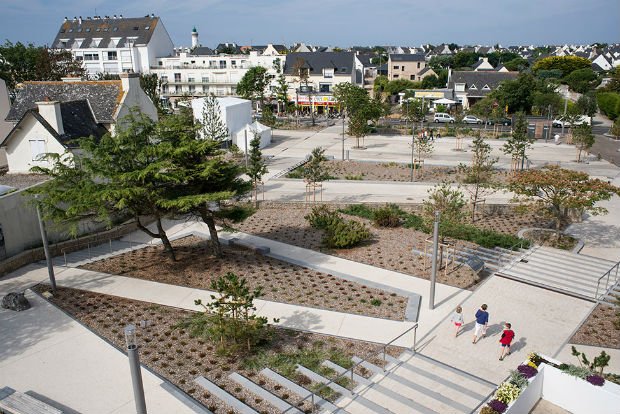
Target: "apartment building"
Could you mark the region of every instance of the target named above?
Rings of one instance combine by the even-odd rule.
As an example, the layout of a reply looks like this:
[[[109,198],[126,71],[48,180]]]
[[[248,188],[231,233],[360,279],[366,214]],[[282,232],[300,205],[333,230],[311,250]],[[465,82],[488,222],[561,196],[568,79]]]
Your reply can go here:
[[[71,19],[65,18],[52,44],[51,48],[69,50],[77,60],[81,60],[89,76],[95,78],[99,73],[117,74],[129,71],[137,73],[145,73],[149,71],[150,66],[155,65],[158,57],[173,56],[174,48],[172,41],[160,18],[153,15],[137,18],[128,18],[115,16],[75,17]]]
[[[423,70],[427,67],[426,57],[422,54],[389,54],[387,66],[388,66],[388,79],[390,80],[404,79],[412,81],[421,81],[426,76],[428,76],[432,73]]]

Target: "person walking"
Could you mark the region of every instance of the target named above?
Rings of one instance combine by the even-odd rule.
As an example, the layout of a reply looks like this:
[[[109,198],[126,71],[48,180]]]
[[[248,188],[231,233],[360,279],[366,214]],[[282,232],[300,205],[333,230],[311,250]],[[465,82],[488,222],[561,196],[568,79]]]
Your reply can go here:
[[[511,323],[505,322],[504,329],[499,342],[501,346],[499,360],[502,361],[506,355],[510,355],[510,349],[511,343],[515,335],[514,331],[511,328]]]
[[[457,306],[453,314],[452,315],[451,320],[454,324],[455,328],[455,332],[454,336],[457,337],[460,330],[464,322],[462,311],[462,307],[461,306]]]
[[[431,128],[430,131],[430,140],[433,141],[434,141],[434,129]]]
[[[473,339],[472,343],[476,344],[480,337],[485,337],[488,324],[489,313],[487,311],[487,304],[482,304],[481,308],[477,311],[475,315],[476,321]]]

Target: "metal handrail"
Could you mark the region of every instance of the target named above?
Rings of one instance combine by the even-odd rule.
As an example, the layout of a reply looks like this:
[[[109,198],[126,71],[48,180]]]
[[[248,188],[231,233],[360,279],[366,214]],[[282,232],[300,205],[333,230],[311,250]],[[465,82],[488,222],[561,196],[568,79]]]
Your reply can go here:
[[[597,286],[596,291],[594,298],[596,300],[602,299],[603,295],[605,295],[607,292],[609,288],[609,278],[611,274],[611,273],[614,269],[616,270],[615,275],[615,279],[613,282],[612,286],[618,282],[618,272],[620,265],[620,261],[615,264],[605,273],[601,276],[599,278],[597,282]],[[607,277],[604,293],[599,298],[599,292],[601,280],[606,277]]]
[[[391,346],[394,342],[413,330],[414,332],[414,340],[411,349],[415,354],[418,322],[417,322],[412,326],[386,344],[382,345],[379,349],[358,362],[353,364],[350,368],[346,370],[318,388],[314,391],[310,391],[310,395],[296,402],[296,406],[292,405],[281,413],[283,414],[288,413],[291,409],[300,410],[296,407],[300,405],[299,404],[304,402],[309,399],[311,400],[311,412],[314,413],[316,405],[315,402],[315,396],[319,398],[319,393],[323,390],[329,387],[329,385],[336,383],[340,379],[350,375],[351,382],[353,381],[355,368],[372,358],[382,353],[383,355],[383,360],[385,361],[387,347]]]
[[[521,248],[522,250],[524,242],[528,240],[524,239],[521,239],[520,241],[516,243],[508,249],[510,252],[514,252],[516,247],[518,246],[520,250]],[[503,251],[499,254],[498,261],[498,268],[501,268],[503,265],[505,256],[508,256],[509,254]]]

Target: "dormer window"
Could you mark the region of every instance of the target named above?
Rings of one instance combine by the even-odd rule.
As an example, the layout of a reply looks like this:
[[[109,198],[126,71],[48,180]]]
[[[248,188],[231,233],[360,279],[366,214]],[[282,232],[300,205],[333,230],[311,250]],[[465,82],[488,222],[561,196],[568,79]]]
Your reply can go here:
[[[150,26],[145,26],[145,30],[149,30],[150,28]]]
[[[76,37],[74,44],[73,43],[73,48],[79,48],[81,47],[84,40],[85,39],[77,39]]]
[[[477,86],[476,88],[475,84],[473,84],[468,88],[471,90],[477,90]]]
[[[489,90],[491,89],[486,83],[482,89],[485,90]]]
[[[334,74],[334,69],[332,68],[324,68],[323,71],[323,77],[326,78],[333,78]]]

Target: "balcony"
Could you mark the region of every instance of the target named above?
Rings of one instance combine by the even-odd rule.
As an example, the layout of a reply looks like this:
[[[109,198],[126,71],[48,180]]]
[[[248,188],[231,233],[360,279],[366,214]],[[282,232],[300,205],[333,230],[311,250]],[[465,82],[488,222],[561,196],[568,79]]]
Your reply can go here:
[[[156,65],[150,66],[150,69],[155,70],[169,70],[190,69],[213,70],[225,70],[229,69],[233,70],[244,69],[248,69],[252,67],[250,64],[238,64],[235,66],[226,67],[222,67],[219,65],[204,65],[190,64],[184,65],[177,64],[173,65],[160,66]]]

